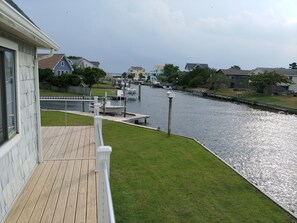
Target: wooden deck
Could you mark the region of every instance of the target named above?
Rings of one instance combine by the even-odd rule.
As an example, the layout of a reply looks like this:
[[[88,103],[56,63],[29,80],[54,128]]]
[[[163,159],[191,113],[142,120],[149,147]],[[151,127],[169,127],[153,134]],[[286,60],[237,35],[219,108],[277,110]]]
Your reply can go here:
[[[44,162],[38,165],[32,176],[10,211],[5,221],[14,223],[19,222],[97,222],[97,194],[96,190],[97,180],[97,176],[95,172],[95,158],[94,127],[42,127]]]

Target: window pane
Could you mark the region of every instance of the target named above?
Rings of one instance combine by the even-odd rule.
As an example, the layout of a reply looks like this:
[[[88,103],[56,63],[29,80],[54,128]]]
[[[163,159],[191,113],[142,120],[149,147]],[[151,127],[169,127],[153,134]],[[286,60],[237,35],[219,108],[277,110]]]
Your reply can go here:
[[[6,93],[7,113],[7,119],[8,135],[10,136],[16,132],[16,124],[15,103],[15,80],[14,69],[15,71],[14,64],[14,56],[13,52],[7,51],[5,51],[4,56],[5,73],[6,89]]]

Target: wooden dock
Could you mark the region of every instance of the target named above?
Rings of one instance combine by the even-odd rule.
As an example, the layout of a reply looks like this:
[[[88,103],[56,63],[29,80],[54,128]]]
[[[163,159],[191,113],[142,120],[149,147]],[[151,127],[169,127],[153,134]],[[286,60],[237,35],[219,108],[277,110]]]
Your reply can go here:
[[[19,222],[76,222],[97,222],[97,175],[95,172],[95,154],[94,129],[91,125],[87,127],[42,127],[44,162],[38,165],[24,189],[9,212],[7,217],[4,222],[16,223]]]

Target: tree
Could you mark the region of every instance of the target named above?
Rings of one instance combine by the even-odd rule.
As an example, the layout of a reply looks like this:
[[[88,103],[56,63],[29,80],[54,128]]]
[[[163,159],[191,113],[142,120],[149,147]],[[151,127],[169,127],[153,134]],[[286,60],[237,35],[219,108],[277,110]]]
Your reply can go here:
[[[180,76],[178,81],[179,85],[186,87],[188,86],[193,87],[199,87],[197,86],[203,87],[207,86],[207,81],[210,76],[214,74],[215,74],[216,70],[209,68],[203,68],[197,67],[191,71]]]
[[[93,87],[91,86],[98,82],[100,78],[105,77],[106,75],[105,71],[101,70],[103,69],[92,67],[93,68],[89,67],[85,68],[82,74],[83,80],[85,84],[89,85],[89,87]]]
[[[80,85],[81,81],[81,79],[78,75],[74,74],[70,75],[69,76],[69,84],[73,86],[77,86]]]
[[[230,69],[242,70],[241,69],[241,67],[237,65],[233,65],[233,67],[232,65]]]
[[[296,62],[292,62],[294,63],[289,64],[289,68],[292,69],[297,69],[297,65]]]
[[[122,74],[122,78],[127,78],[127,73],[125,72],[123,73]]]
[[[135,74],[133,73],[129,73],[127,77],[130,79],[133,79],[135,76]]]
[[[228,85],[229,84],[229,80],[227,76],[224,74],[219,73],[215,73],[208,78],[209,88],[211,90],[216,90],[220,88],[225,85]]]
[[[54,76],[54,74],[52,70],[48,68],[44,69],[39,69],[39,82],[42,82],[51,83],[52,80]]]
[[[265,71],[264,73],[250,75],[250,86],[252,86],[256,88],[256,92],[260,93],[264,93],[265,89],[272,86],[283,83],[284,84],[290,84],[294,83],[285,76],[277,73],[278,72],[272,71],[274,72],[269,72]]]
[[[144,76],[141,72],[139,75],[139,79],[143,79],[144,77]]]
[[[163,76],[165,77],[164,79],[166,82],[173,83],[177,80],[175,79],[178,78],[179,74],[179,67],[177,66],[172,65],[174,64],[166,64],[164,67],[164,73],[163,75],[159,75],[159,76]]]

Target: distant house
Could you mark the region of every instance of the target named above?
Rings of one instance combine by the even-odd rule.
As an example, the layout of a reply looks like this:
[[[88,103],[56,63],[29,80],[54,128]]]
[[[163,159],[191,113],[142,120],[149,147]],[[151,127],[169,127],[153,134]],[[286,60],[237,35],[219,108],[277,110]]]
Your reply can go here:
[[[249,81],[249,77],[251,70],[245,70],[233,69],[229,68],[231,69],[219,69],[217,72],[217,73],[227,75],[225,76],[229,78],[229,83],[230,83],[229,87],[232,88],[247,88],[248,86]]]
[[[194,69],[199,67],[200,68],[208,68],[208,64],[194,63],[187,63],[185,67],[185,71],[189,72],[193,70]]]
[[[100,62],[98,61],[90,61],[93,65],[94,67],[99,68]]]
[[[52,69],[55,75],[60,75],[64,73],[67,74],[72,74],[73,70],[73,68],[71,64],[69,62],[65,54],[54,54],[52,57],[44,59],[39,61],[39,68],[41,69],[45,69],[47,68]],[[38,54],[38,58],[42,57],[45,55],[43,54]]]
[[[257,74],[267,72],[271,72],[275,71],[275,72],[285,76],[287,77],[295,83],[290,85],[286,84],[282,85],[280,83],[279,87],[282,87],[284,90],[297,91],[297,69],[293,69],[279,68],[268,68],[258,67],[250,72],[250,74]]]
[[[98,62],[100,61],[90,61],[82,57],[71,57],[67,58],[69,59],[74,67],[84,69],[88,67],[94,68],[93,67],[99,68],[100,63]]]
[[[133,74],[135,75],[134,79],[137,80],[141,79],[140,78],[139,76],[141,73],[144,77],[145,73],[145,69],[141,67],[133,66],[131,66],[128,70],[128,76],[129,74]]]
[[[0,222],[2,222],[8,211],[30,177],[38,163],[42,161],[40,110],[39,97],[38,64],[39,59],[36,59],[37,49],[49,49],[52,53],[46,57],[52,56],[54,50],[59,50],[58,45],[54,42],[37,27],[12,0],[2,0],[0,3],[0,68],[1,72],[0,79],[0,165],[1,172],[0,177]]]
[[[155,65],[153,68],[152,72],[151,72],[154,76],[158,76],[164,74],[164,66],[160,65]]]

